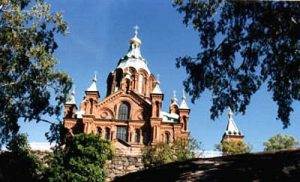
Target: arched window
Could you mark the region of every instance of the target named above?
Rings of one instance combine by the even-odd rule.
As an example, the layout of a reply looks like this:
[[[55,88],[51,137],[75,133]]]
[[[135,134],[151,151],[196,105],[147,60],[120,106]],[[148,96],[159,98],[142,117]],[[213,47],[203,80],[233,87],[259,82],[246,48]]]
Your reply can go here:
[[[117,68],[116,73],[115,82],[116,80],[115,92],[118,91],[121,85],[121,81],[123,77],[123,73],[122,69],[118,69]]]
[[[105,138],[106,140],[110,140],[110,128],[105,128]]]
[[[141,130],[137,129],[135,131],[134,139],[135,143],[140,143],[140,131]]]
[[[91,105],[90,110],[90,114],[93,114],[93,99],[88,100],[90,101],[90,107]]]
[[[70,107],[67,112],[66,117],[67,118],[72,118],[73,112],[73,107]]]
[[[160,106],[159,102],[156,102],[156,116],[158,119],[160,112],[159,114]]]
[[[187,131],[187,119],[185,115],[183,118],[184,131]]]
[[[118,119],[121,120],[129,120],[130,109],[130,105],[128,103],[124,103],[120,105],[118,115]]]
[[[98,135],[102,138],[102,128],[101,127],[97,127],[97,131]]]
[[[170,134],[166,132],[164,136],[164,143],[168,144],[170,139]]]

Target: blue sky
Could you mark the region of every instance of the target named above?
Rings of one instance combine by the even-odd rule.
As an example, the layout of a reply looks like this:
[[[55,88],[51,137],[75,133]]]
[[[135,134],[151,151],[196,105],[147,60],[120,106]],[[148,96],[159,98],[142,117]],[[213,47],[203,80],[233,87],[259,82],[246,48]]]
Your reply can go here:
[[[183,88],[182,82],[186,77],[184,69],[177,69],[175,65],[177,56],[194,55],[200,51],[199,40],[196,32],[190,27],[185,27],[182,23],[182,17],[172,6],[171,1],[131,0],[72,0],[47,0],[52,6],[52,11],[61,11],[69,25],[70,35],[57,37],[59,47],[55,55],[59,62],[56,68],[66,72],[71,76],[76,87],[76,100],[78,104],[84,95],[84,91],[91,83],[94,72],[98,72],[98,79],[97,86],[103,99],[106,93],[106,80],[108,73],[116,68],[118,61],[127,51],[129,47],[129,41],[133,36],[133,26],[140,26],[139,37],[142,41],[141,49],[143,57],[147,60],[150,71],[155,75],[160,74],[161,88],[165,95],[163,105],[163,109],[167,111],[174,90],[177,90],[177,96],[180,101]],[[277,106],[272,100],[272,95],[266,91],[265,86],[253,96],[245,115],[233,115],[240,130],[245,134],[245,142],[253,144],[253,151],[260,151],[264,149],[262,143],[275,134],[282,133],[294,136],[300,140],[300,102],[293,103],[294,111],[291,116],[291,126],[287,129],[282,129],[282,121],[276,120]],[[210,120],[211,94],[207,92],[193,105],[188,97],[188,104],[191,109],[189,128],[191,136],[201,141],[204,150],[213,150],[215,144],[219,143],[227,124],[227,112],[214,121]],[[50,127],[46,124],[23,123],[21,130],[28,133],[30,142],[47,142],[44,134]]]

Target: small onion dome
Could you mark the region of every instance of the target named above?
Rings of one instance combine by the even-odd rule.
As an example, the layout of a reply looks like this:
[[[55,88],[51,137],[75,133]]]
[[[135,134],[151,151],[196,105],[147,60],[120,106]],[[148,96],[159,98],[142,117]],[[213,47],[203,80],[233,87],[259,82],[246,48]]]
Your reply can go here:
[[[172,103],[177,102],[177,98],[175,97],[174,97],[171,99]]]
[[[178,105],[177,102],[178,101],[176,95],[176,91],[174,89],[173,94],[173,98],[171,99],[171,103],[174,104]]]

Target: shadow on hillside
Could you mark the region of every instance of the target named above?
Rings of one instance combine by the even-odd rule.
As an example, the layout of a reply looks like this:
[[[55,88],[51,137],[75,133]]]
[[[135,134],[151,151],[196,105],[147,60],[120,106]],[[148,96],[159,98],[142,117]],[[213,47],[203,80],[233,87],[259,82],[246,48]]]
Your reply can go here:
[[[292,151],[283,151],[275,153],[270,153],[248,154],[230,156],[206,159],[196,159],[180,162],[172,163],[142,171],[128,174],[122,177],[115,179],[115,182],[124,181],[152,181],[156,182],[163,181],[226,181],[300,181],[300,150],[296,150]]]

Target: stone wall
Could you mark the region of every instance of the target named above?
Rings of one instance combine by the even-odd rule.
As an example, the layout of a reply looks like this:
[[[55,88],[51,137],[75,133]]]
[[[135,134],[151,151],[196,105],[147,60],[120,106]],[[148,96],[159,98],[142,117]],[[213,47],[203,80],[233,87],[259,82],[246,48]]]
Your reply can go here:
[[[144,165],[142,161],[142,156],[130,156],[120,155],[116,155],[112,160],[108,161],[105,168],[108,176],[107,181],[112,181],[115,177],[122,176],[129,173],[138,171],[144,169]]]
[[[107,177],[108,177],[106,181],[111,181],[116,177],[122,176],[129,173],[138,171],[144,169],[144,165],[142,161],[142,157],[140,151],[132,150],[127,150],[123,149],[121,153],[119,150],[116,150],[116,153],[112,160],[107,161],[105,168],[106,174],[107,172]],[[37,156],[39,160],[43,162],[47,167],[47,158],[46,156],[50,154],[53,151],[48,151],[32,150],[33,154]]]

